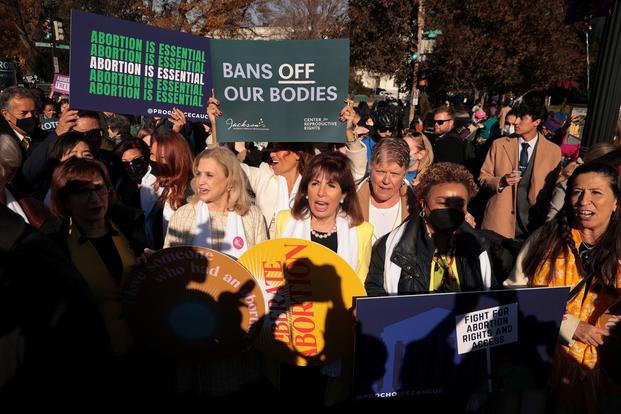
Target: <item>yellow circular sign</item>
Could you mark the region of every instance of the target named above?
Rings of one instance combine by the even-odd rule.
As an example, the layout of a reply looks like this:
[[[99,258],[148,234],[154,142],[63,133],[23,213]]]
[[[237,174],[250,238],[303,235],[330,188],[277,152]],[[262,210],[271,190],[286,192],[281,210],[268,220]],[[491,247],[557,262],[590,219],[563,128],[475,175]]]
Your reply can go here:
[[[353,297],[366,295],[363,285],[352,268],[340,257],[328,248],[307,240],[285,238],[266,241],[255,246],[242,255],[239,260],[253,275],[262,286],[268,307],[261,331],[255,344],[262,352],[279,361],[302,366],[319,364],[338,360],[353,349],[354,323],[352,312]]]
[[[184,246],[164,249],[150,255],[145,263],[136,266],[123,285],[122,296],[124,317],[133,333],[148,345],[174,358],[194,361],[207,360],[238,353],[249,347],[265,312],[265,302],[260,286],[246,269],[236,261],[219,252],[201,247]]]

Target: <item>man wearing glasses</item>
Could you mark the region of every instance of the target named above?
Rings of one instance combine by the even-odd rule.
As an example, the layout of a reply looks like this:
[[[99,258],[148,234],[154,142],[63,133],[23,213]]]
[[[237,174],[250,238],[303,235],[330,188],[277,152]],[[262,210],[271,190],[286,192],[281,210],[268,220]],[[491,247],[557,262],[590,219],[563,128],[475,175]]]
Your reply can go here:
[[[434,162],[450,162],[462,165],[465,163],[464,152],[464,143],[454,131],[453,133],[455,115],[454,111],[451,107],[441,106],[434,111],[434,131],[437,137],[433,143]]]

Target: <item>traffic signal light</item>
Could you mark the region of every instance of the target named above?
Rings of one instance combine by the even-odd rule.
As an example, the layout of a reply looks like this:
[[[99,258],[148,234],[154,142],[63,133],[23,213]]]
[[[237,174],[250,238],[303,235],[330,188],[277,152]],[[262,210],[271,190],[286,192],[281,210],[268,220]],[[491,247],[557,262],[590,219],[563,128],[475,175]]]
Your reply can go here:
[[[56,21],[56,19],[53,23],[54,27],[54,36],[57,42],[60,41],[64,40],[64,35],[63,26],[61,21]]]
[[[410,61],[413,62],[418,60],[418,48],[416,44],[415,44],[411,46],[410,51]]]
[[[43,37],[44,40],[51,40],[52,38],[52,32],[51,23],[50,19],[47,19],[43,21],[43,25],[42,29]]]

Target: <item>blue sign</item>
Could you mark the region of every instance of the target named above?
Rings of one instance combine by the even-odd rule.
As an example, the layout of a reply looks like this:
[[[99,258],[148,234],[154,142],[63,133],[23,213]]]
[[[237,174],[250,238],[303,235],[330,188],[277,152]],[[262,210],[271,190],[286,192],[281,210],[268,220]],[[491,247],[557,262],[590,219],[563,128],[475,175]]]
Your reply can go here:
[[[564,312],[568,293],[568,287],[473,292],[360,298],[356,301],[356,313],[359,325],[355,346],[354,395],[356,399],[403,398],[425,395],[464,394],[494,390],[520,390],[538,386],[543,387],[556,344],[562,316]]]
[[[151,116],[167,116],[174,107],[182,110],[189,121],[207,122],[206,108],[211,92],[211,70],[210,39],[103,16],[72,10],[70,68],[72,107],[101,111],[113,111],[118,113]]]

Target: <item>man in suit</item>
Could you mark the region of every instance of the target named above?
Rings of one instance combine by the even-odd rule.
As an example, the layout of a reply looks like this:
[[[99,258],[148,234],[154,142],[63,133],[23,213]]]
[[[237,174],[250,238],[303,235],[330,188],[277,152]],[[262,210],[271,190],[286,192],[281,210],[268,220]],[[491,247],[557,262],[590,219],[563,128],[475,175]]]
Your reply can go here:
[[[0,94],[0,111],[3,121],[0,125],[0,129],[4,132],[9,133],[20,145],[24,157],[29,155],[34,147],[48,135],[39,128],[37,112],[37,98],[31,90],[22,87],[14,86],[3,90]]]
[[[30,90],[25,87],[14,86],[4,89],[0,95],[0,133],[5,133],[11,136],[19,146],[24,161],[34,152],[35,148],[42,143],[48,134],[39,127],[37,109],[37,96]],[[20,193],[31,195],[36,192],[35,186],[26,180],[20,167],[12,183]]]
[[[549,200],[561,161],[561,152],[559,147],[545,138],[538,130],[548,115],[541,94],[535,93],[526,96],[515,110],[517,116],[515,124],[515,134],[508,137],[502,137],[495,140],[487,154],[481,170],[479,180],[480,186],[494,193],[487,203],[482,224],[483,229],[491,230],[505,237],[525,240],[531,232],[544,223],[549,204]]]

